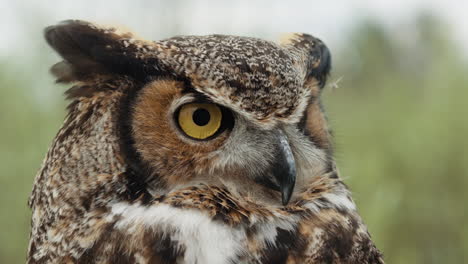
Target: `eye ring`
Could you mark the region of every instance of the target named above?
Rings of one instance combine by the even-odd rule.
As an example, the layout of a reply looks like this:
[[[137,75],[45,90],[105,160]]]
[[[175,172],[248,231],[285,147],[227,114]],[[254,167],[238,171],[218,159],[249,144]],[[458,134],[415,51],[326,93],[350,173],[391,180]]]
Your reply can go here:
[[[227,128],[233,125],[233,121],[232,114],[225,108],[213,103],[196,103],[188,103],[179,107],[174,116],[176,124],[183,134],[189,138],[196,140],[208,140],[217,136]]]

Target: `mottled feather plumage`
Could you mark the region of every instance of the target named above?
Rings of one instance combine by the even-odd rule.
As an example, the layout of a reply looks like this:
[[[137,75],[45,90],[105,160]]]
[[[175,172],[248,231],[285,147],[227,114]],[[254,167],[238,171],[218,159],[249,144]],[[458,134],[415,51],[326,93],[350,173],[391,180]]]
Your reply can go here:
[[[55,139],[36,178],[29,204],[33,210],[31,236],[28,255],[28,263],[383,263],[382,256],[373,243],[335,166],[329,129],[320,102],[320,93],[330,69],[330,53],[320,40],[305,34],[296,34],[279,44],[254,38],[218,35],[202,36],[182,36],[154,42],[136,39],[131,34],[81,21],[67,21],[45,29],[46,40],[65,59],[51,68],[58,81],[75,84],[66,94],[71,101],[69,113]],[[230,125],[210,140],[198,141],[185,137],[174,123],[173,115],[182,104],[200,101],[218,104],[232,114]],[[297,174],[291,197],[285,207],[280,202],[284,185],[278,172],[282,163],[294,164]],[[294,162],[283,160],[278,153],[285,148],[279,143],[278,138],[286,139],[294,156]]]

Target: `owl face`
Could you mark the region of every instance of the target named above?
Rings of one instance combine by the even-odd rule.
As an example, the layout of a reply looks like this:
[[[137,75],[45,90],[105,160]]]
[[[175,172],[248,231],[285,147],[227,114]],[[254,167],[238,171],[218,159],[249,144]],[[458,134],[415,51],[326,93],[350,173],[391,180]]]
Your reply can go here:
[[[118,101],[120,112],[116,121],[120,136],[124,159],[136,177],[141,177],[152,194],[163,194],[172,190],[197,184],[224,185],[242,195],[250,196],[260,202],[286,205],[311,178],[329,171],[333,165],[328,127],[321,108],[319,97],[330,68],[330,57],[327,49],[320,40],[304,34],[295,34],[278,44],[258,39],[219,35],[178,37],[156,42],[134,39],[130,33],[120,33],[115,29],[104,29],[82,21],[67,21],[60,25],[46,29],[46,40],[65,60],[54,66],[51,71],[63,82],[94,82],[98,79],[111,79],[124,78],[132,83],[131,88],[115,88],[123,94]]]

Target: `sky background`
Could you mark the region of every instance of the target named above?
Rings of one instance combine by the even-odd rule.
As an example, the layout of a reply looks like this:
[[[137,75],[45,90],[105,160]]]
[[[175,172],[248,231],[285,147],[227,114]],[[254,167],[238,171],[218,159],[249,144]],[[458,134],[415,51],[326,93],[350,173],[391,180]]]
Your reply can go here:
[[[33,43],[31,39],[42,39],[42,28],[62,20],[74,18],[94,21],[94,22],[124,25],[148,39],[159,39],[169,37],[176,32],[180,34],[205,34],[214,33],[250,35],[273,39],[281,32],[307,32],[324,39],[332,50],[340,45],[348,45],[343,41],[352,26],[364,19],[371,19],[383,24],[395,32],[395,37],[404,39],[411,38],[413,19],[418,13],[427,12],[437,16],[448,26],[460,47],[468,54],[468,30],[468,21],[466,13],[468,9],[468,1],[458,0],[395,0],[391,1],[377,0],[357,0],[323,1],[300,0],[282,1],[260,0],[216,1],[212,0],[182,1],[141,0],[133,1],[120,0],[106,1],[92,1],[50,0],[46,1],[22,0],[16,1],[0,0],[0,56],[12,56],[18,53],[26,55],[28,50]]]

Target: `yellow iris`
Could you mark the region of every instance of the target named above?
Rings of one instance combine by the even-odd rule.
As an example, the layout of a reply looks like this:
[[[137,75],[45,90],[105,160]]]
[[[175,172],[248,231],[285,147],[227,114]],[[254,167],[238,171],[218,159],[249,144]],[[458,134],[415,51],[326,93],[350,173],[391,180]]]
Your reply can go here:
[[[182,106],[179,112],[178,118],[178,122],[181,129],[189,136],[196,139],[205,139],[213,135],[217,132],[221,125],[222,115],[221,109],[217,105],[213,104],[203,103],[190,103]]]

